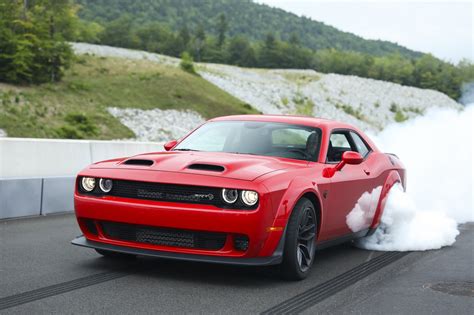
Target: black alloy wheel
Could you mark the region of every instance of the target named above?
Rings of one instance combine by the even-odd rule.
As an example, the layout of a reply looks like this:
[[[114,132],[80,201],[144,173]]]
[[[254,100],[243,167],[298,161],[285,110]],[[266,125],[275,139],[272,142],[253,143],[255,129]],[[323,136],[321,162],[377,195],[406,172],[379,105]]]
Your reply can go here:
[[[297,203],[294,208],[287,225],[285,240],[285,244],[283,260],[281,266],[282,276],[289,280],[301,280],[307,277],[314,262],[316,246],[317,222],[316,212],[313,204],[309,199],[301,198]]]

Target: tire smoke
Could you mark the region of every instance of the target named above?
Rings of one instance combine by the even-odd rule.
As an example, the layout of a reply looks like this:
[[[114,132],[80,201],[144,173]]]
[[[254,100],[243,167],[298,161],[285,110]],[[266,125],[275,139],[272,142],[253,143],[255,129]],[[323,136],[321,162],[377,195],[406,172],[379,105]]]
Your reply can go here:
[[[436,249],[453,244],[459,232],[457,226],[462,223],[474,221],[473,149],[474,145],[474,105],[472,104],[461,111],[442,109],[433,109],[421,117],[399,124],[392,125],[373,138],[382,151],[396,153],[406,166],[408,177],[406,193],[398,186],[394,186],[390,192],[380,226],[374,235],[362,239],[357,242],[358,247],[375,250],[404,251]]]

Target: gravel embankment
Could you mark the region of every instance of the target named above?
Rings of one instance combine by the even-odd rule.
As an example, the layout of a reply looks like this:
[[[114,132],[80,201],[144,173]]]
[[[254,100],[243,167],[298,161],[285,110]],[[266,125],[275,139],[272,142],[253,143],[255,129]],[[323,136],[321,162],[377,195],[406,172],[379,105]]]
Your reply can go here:
[[[289,114],[298,113],[302,107],[305,113],[311,112],[315,116],[343,121],[357,125],[365,130],[370,129],[381,130],[387,125],[394,122],[398,111],[398,117],[410,118],[421,114],[430,107],[440,107],[461,108],[461,105],[457,103],[444,94],[436,91],[404,86],[388,82],[351,76],[332,74],[324,74],[309,70],[277,70],[245,69],[232,66],[210,64],[201,66],[200,74],[208,80],[234,96],[243,100],[265,113],[280,114]]]
[[[180,61],[178,58],[171,57],[163,55],[142,51],[123,48],[114,47],[102,45],[96,45],[84,43],[71,43],[73,49],[76,54],[87,54],[99,56],[104,57],[113,57],[129,59],[140,60],[147,60],[159,63],[161,64],[178,65]]]
[[[123,109],[111,107],[107,110],[122,123],[134,132],[138,141],[152,141],[163,142],[180,138],[193,128],[201,124],[205,121],[200,115],[192,111],[164,110],[157,109],[149,110],[131,109],[133,108]]]
[[[434,107],[463,108],[462,106],[444,94],[436,91],[403,86],[398,84],[351,76],[318,73],[312,70],[274,70],[239,68],[235,66],[201,63],[196,66],[203,78],[266,114],[303,114],[338,120],[353,124],[365,130],[377,131],[396,121],[422,115],[427,108]],[[204,120],[199,114],[189,111],[184,112],[176,111],[124,109],[111,108],[110,112],[137,135],[137,139],[145,141],[161,141],[172,138],[178,138]],[[90,54],[101,56],[146,60],[177,67],[180,59],[151,53],[127,49],[79,43],[72,43],[74,50],[77,54]]]

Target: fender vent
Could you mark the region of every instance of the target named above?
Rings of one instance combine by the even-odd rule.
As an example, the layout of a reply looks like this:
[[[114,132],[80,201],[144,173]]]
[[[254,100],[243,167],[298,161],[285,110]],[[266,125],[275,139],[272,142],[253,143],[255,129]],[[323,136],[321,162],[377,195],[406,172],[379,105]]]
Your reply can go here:
[[[152,160],[136,159],[128,159],[130,160],[126,160],[123,164],[128,165],[137,165],[146,166],[150,166],[154,163],[153,162]]]
[[[226,169],[224,167],[219,165],[205,164],[192,164],[187,167],[189,169],[198,170],[209,171],[218,172],[222,172]]]

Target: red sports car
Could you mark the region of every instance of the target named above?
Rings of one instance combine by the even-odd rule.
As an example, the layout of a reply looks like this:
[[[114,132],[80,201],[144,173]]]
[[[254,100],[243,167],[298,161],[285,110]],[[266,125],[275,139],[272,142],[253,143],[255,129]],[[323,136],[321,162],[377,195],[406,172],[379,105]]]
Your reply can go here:
[[[93,248],[103,256],[114,257],[144,255],[183,260],[245,265],[281,265],[282,274],[289,279],[304,279],[311,269],[317,249],[369,235],[378,227],[389,189],[398,182],[405,186],[405,169],[396,155],[381,153],[365,134],[351,125],[329,120],[294,116],[251,115],[222,117],[208,121],[180,140],[167,142],[164,151],[104,161],[92,164],[78,174],[75,193],[75,210],[80,227],[84,235],[72,240],[73,244]]]

